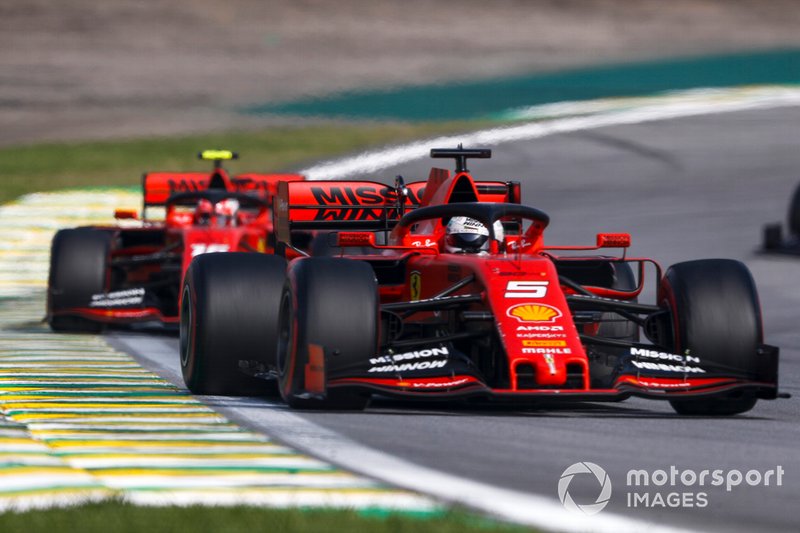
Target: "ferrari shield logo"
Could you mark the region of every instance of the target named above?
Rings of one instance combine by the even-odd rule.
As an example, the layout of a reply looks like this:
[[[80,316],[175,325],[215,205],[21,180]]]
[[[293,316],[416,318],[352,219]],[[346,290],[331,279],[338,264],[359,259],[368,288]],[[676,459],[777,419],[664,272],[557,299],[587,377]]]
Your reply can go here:
[[[410,291],[410,297],[411,301],[416,301],[420,299],[421,293],[421,276],[420,272],[416,271],[412,271],[410,275],[409,283]]]

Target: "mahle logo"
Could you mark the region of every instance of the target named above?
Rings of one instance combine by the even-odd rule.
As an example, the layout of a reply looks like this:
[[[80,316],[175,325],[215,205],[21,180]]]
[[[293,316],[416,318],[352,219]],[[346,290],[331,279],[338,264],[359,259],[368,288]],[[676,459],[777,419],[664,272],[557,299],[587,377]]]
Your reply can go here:
[[[592,462],[580,462],[571,465],[563,472],[558,484],[558,493],[560,501],[568,511],[579,514],[589,515],[593,515],[598,513],[605,508],[609,501],[612,493],[612,485],[609,477],[603,468]],[[601,487],[600,492],[593,504],[588,504],[580,505],[574,502],[569,492],[569,486],[574,476],[589,474],[594,476]]]

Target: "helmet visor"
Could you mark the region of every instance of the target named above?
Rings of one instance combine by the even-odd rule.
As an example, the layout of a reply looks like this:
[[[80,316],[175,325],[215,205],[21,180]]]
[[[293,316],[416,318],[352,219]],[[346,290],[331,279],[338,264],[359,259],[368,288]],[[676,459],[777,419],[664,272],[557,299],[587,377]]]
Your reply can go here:
[[[480,251],[488,240],[488,235],[484,235],[476,233],[452,233],[447,236],[446,241],[451,248],[455,248],[470,252]]]

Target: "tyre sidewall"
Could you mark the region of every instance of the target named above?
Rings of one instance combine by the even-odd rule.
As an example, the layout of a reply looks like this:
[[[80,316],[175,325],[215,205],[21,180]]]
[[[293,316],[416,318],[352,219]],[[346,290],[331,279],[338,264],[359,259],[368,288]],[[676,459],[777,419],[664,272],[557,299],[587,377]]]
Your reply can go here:
[[[81,317],[68,315],[70,308],[87,307],[90,303],[93,295],[108,291],[109,261],[113,238],[113,232],[94,228],[77,228],[58,231],[52,240],[48,278],[47,305],[47,316],[52,329],[60,331],[99,332],[104,324]]]
[[[285,343],[279,356],[283,363],[279,368],[281,396],[290,406],[307,408],[343,405],[348,401],[333,401],[334,397],[345,396],[333,391],[328,394],[330,401],[308,401],[305,389],[305,369],[309,359],[308,344],[320,345],[329,353],[334,353],[333,357],[326,357],[326,379],[337,372],[340,367],[373,356],[377,350],[378,336],[378,307],[377,284],[371,267],[364,262],[334,258],[309,258],[294,261],[289,269],[283,299],[282,324]],[[292,332],[285,331],[288,326]]]
[[[800,185],[798,185],[792,197],[792,200],[789,207],[788,216],[788,227],[790,235],[794,237],[800,236]]]
[[[673,350],[680,354],[689,349],[690,354],[724,365],[753,376],[757,373],[757,350],[763,339],[760,307],[753,279],[746,267],[738,261],[717,259],[693,261],[673,265],[667,272],[662,281],[659,300],[663,306],[669,309],[673,331]]]
[[[277,343],[278,313],[279,298],[285,275],[285,259],[275,256],[246,253],[219,253],[196,256],[188,269],[182,292],[181,319],[181,365],[186,385],[194,392],[205,394],[240,395],[266,392],[265,382],[246,375],[239,370],[239,360],[256,361],[268,367],[274,365],[275,347]]]
[[[747,379],[756,379],[758,367],[757,350],[763,339],[760,307],[754,282],[745,264],[732,260],[703,260],[676,264],[667,271],[661,283],[659,301],[662,306],[668,309],[671,318],[673,346],[667,348],[684,356],[687,349],[691,355],[700,358],[699,366],[708,368],[718,366]],[[755,392],[747,390],[734,391],[705,397],[669,401],[676,412],[683,415],[706,416],[729,416],[749,411],[758,402]]]

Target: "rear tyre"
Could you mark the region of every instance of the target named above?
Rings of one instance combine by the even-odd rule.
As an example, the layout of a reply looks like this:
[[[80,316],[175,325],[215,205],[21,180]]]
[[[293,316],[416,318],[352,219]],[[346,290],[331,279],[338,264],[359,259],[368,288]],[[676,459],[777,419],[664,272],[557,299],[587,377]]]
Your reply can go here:
[[[789,207],[788,216],[788,228],[791,237],[800,237],[800,186],[799,184],[794,193]]]
[[[783,235],[781,223],[770,224],[763,227],[763,247],[767,250],[772,250],[780,248],[783,243]]]
[[[92,296],[104,292],[107,287],[108,266],[112,239],[111,232],[89,228],[59,230],[52,240],[48,284],[47,320],[52,330],[62,332],[85,333],[97,333],[102,331],[104,324],[81,317],[59,314],[72,308],[89,306]]]
[[[378,290],[374,272],[367,263],[345,259],[313,257],[296,261],[290,269],[281,302],[280,340],[278,344],[278,367],[281,397],[293,408],[316,409],[360,410],[365,408],[369,400],[369,394],[333,388],[327,391],[324,398],[314,397],[307,389],[305,379],[306,368],[309,363],[309,344],[321,346],[328,355],[325,361],[325,378],[345,374],[349,368],[360,366],[376,353],[378,345]]]
[[[739,261],[720,259],[680,262],[668,270],[661,283],[659,301],[669,310],[672,320],[672,351],[682,354],[687,350],[701,358],[701,366],[706,362],[745,376],[756,376],[758,367],[757,350],[763,339],[760,307],[754,282],[748,268]],[[687,415],[725,416],[742,413],[751,410],[757,401],[756,393],[748,391],[738,391],[717,396],[669,401],[677,413]]]
[[[256,361],[267,367],[274,365],[278,333],[279,304],[286,274],[286,261],[282,257],[251,253],[212,253],[197,256],[189,266],[182,289],[180,324],[180,359],[183,378],[189,390],[196,394],[233,395],[264,395],[275,394],[275,384],[243,373],[239,368],[239,361]]]

